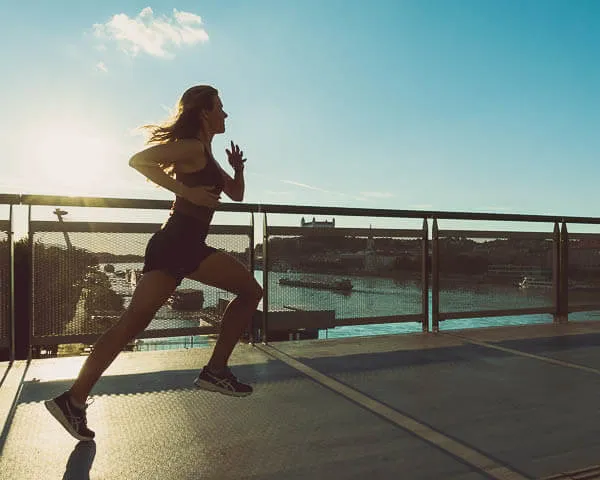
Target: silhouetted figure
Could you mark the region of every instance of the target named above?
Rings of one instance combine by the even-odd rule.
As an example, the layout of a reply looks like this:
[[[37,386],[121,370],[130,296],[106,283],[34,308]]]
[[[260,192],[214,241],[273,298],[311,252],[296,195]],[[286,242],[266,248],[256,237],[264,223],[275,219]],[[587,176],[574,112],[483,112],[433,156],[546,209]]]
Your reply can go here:
[[[177,115],[173,121],[162,126],[145,126],[152,132],[148,143],[153,145],[130,158],[129,164],[153,182],[173,192],[176,196],[168,220],[151,238],[146,248],[143,274],[137,283],[131,302],[117,324],[102,335],[95,345],[70,390],[55,398],[45,402],[47,408],[74,437],[80,440],[91,440],[95,434],[87,427],[86,402],[92,388],[106,369],[129,342],[147,327],[158,310],[171,295],[185,277],[237,294],[235,298],[229,303],[223,315],[220,334],[208,364],[200,371],[194,383],[197,387],[234,396],[245,396],[252,393],[252,387],[238,381],[227,366],[232,351],[252,317],[262,296],[262,289],[248,269],[232,256],[206,245],[205,241],[210,223],[222,192],[235,201],[242,201],[244,194],[244,153],[231,141],[231,150],[226,149],[228,160],[235,173],[233,178],[220,167],[212,154],[211,141],[215,134],[225,133],[226,114],[217,90],[209,86],[196,86],[187,90],[180,99]]]

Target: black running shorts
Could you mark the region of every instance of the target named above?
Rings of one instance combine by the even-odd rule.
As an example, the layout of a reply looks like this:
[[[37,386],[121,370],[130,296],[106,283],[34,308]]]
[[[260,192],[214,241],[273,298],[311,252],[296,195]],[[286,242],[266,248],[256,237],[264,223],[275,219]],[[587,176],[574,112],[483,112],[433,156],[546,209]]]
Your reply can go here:
[[[208,227],[194,218],[180,213],[174,212],[158,232],[154,233],[147,245],[145,253],[144,266],[142,272],[145,273],[154,270],[161,270],[173,276],[179,285],[184,278],[196,270],[200,263],[210,255],[218,250],[205,244]]]

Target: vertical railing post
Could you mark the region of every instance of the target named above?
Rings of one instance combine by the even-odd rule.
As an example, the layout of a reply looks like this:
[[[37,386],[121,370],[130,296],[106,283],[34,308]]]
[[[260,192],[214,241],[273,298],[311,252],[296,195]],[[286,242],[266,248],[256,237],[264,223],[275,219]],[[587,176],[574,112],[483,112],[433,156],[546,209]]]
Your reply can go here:
[[[254,213],[250,211],[250,233],[249,244],[250,256],[249,260],[250,264],[250,271],[254,279],[255,275],[255,247],[254,240],[255,230]],[[254,312],[251,318],[249,326],[249,341],[252,346],[255,342],[255,335],[256,331],[255,324],[255,320],[256,312]]]
[[[29,205],[29,223],[28,244],[20,243],[14,253],[14,299],[15,303],[14,318],[14,348],[16,360],[29,360],[31,352],[31,332],[32,300],[32,286],[33,282],[32,271],[32,253],[31,210],[31,205]]]
[[[263,211],[263,246],[262,250],[263,258],[263,314],[262,329],[263,343],[268,344],[268,317],[269,295],[269,274],[268,247],[269,235],[267,217],[267,213]]]
[[[439,296],[440,292],[439,281],[439,235],[437,219],[434,217],[432,228],[432,254],[431,277],[432,307],[432,330],[435,334],[439,332]]]
[[[560,299],[559,303],[560,307],[559,320],[560,323],[564,323],[568,322],[569,302],[568,298],[569,276],[569,240],[566,222],[563,221],[561,230],[560,241],[561,248],[560,255],[560,278],[559,283]]]
[[[16,333],[15,328],[15,285],[14,244],[13,204],[9,205],[9,206],[9,229],[8,236],[9,286],[9,361],[15,361],[15,351],[16,353],[15,342]]]
[[[561,292],[560,288],[561,282],[561,239],[560,228],[558,222],[555,222],[553,232],[552,255],[552,294],[554,311],[553,318],[553,323],[560,323],[561,307]]]
[[[423,316],[422,331],[426,334],[429,330],[429,251],[428,228],[427,218],[424,217],[422,231],[422,271],[421,275],[422,279],[422,312]]]
[[[29,255],[29,287],[28,302],[29,306],[28,323],[28,359],[32,357],[33,349],[32,343],[33,335],[33,328],[35,311],[34,306],[35,291],[34,290],[35,268],[34,262],[35,262],[34,232],[32,226],[32,206],[29,204],[28,221]]]

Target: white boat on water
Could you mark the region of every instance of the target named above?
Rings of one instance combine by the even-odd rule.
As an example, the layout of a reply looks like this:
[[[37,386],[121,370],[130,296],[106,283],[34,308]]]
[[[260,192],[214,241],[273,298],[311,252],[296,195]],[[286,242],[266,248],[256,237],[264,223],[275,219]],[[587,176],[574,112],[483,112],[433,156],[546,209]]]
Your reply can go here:
[[[521,281],[517,282],[517,287],[521,289],[535,288],[542,289],[553,289],[553,284],[552,280],[537,279],[533,277],[524,276]],[[568,289],[571,291],[594,292],[600,291],[600,284],[595,284],[583,282],[579,282],[568,279]]]
[[[131,287],[131,288],[135,288],[139,279],[140,277],[141,279],[141,270],[137,269],[132,269],[128,270],[126,275],[128,282]]]
[[[522,289],[533,288],[550,289],[554,286],[552,280],[536,279],[538,278],[525,276],[517,283],[518,288]]]

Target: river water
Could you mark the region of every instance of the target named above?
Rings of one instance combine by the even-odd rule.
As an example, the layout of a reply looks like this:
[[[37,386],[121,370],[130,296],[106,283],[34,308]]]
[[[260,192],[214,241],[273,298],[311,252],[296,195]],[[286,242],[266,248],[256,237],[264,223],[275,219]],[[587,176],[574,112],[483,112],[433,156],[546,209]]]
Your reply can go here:
[[[421,312],[421,284],[417,281],[397,281],[387,278],[360,276],[342,277],[335,275],[269,272],[269,310],[284,309],[284,306],[309,310],[335,310],[337,318],[347,318],[415,314]],[[463,311],[547,307],[552,307],[551,291],[546,289],[533,289],[521,290],[511,285],[479,285],[468,283],[442,281],[440,297],[440,312],[459,312]],[[412,322],[339,327],[320,331],[319,338],[335,338],[419,332],[423,329],[420,324]],[[552,322],[552,316],[548,314],[524,315],[450,320],[440,323],[440,330],[461,329],[489,326],[520,325]],[[294,279],[333,280],[348,278],[352,281],[353,289],[351,294],[293,286],[280,286],[279,279],[283,277]],[[158,313],[147,329],[186,327],[199,325],[193,312],[178,312],[165,305]],[[215,341],[210,335],[181,338],[143,339],[140,349],[163,349],[210,345]],[[179,289],[201,289],[204,293],[204,307],[215,306],[220,298],[229,299],[234,297],[229,293],[184,278]],[[113,288],[124,296],[126,305],[130,299],[131,289],[123,279],[110,275]],[[586,319],[600,319],[600,311],[569,314],[571,320]],[[141,263],[114,263],[115,270],[142,269]],[[255,271],[255,278],[264,287],[262,271]],[[577,299],[584,303],[593,303],[594,297]]]

